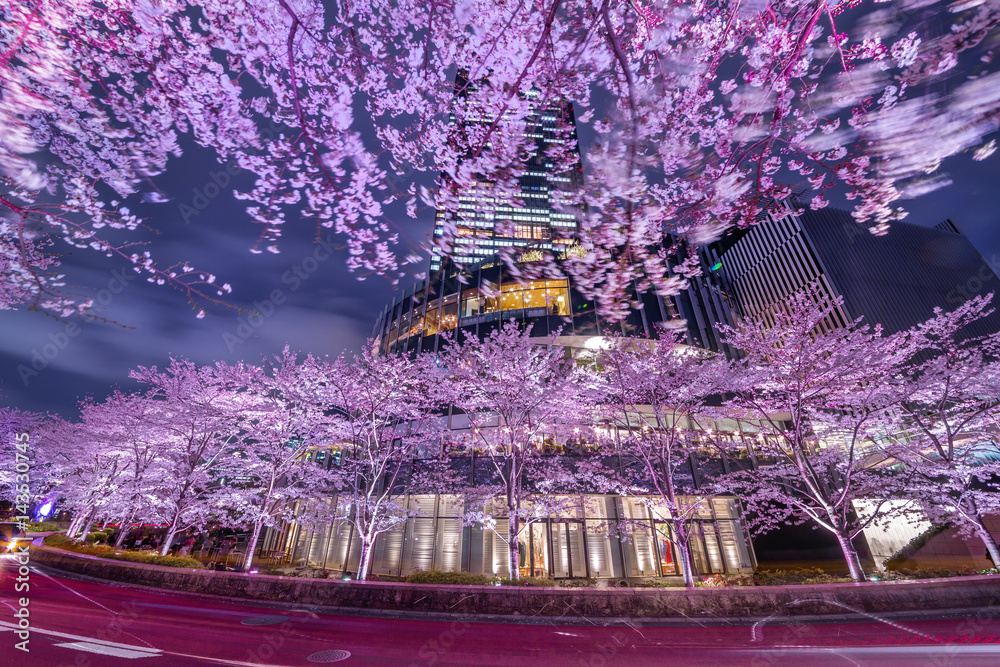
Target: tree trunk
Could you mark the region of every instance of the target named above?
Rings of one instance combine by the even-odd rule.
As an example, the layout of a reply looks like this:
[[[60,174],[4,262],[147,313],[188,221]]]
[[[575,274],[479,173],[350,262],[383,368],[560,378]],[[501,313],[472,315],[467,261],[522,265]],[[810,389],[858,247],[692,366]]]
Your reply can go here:
[[[361,540],[361,551],[359,564],[356,578],[359,582],[367,579],[371,558],[373,551],[373,544],[374,540],[369,541],[369,538],[359,536]]]
[[[84,521],[89,514],[91,510],[81,510],[73,519],[69,527],[68,527],[66,535],[72,539],[77,535]]]
[[[983,541],[994,568],[1000,567],[1000,550],[995,540],[987,528],[979,511],[978,506],[974,499],[970,497],[965,497],[961,503],[965,506],[959,508],[959,517],[963,514],[972,522],[975,532]]]
[[[695,588],[693,564],[691,558],[690,547],[685,530],[679,530],[675,523],[674,528],[674,536],[676,540],[678,548],[681,572],[686,588]]]
[[[254,525],[250,540],[248,542],[243,562],[240,568],[240,571],[247,572],[251,569],[253,557],[262,527],[262,521],[257,521]]]
[[[169,528],[164,538],[164,540],[161,546],[160,556],[165,556],[167,555],[175,537],[178,531],[177,523],[173,522]]]
[[[114,546],[117,549],[121,549],[126,537],[129,532],[130,527],[136,513],[135,510],[123,519],[119,529],[119,532],[116,538]]]
[[[81,536],[81,540],[85,541],[89,534],[92,526],[95,520],[94,518],[88,518],[88,520],[84,527]]]
[[[115,539],[114,548],[121,549],[126,537],[129,532],[129,528],[130,524],[123,523],[120,528],[118,534]]]
[[[866,580],[857,552],[850,538],[840,533],[835,533],[836,537],[846,561],[852,578],[856,582],[862,582]]]
[[[977,535],[983,540],[988,554],[993,563],[993,568],[1000,568],[1000,550],[995,540],[985,525],[981,517],[977,514],[975,518],[975,527]]]
[[[514,510],[509,508],[508,511],[509,516],[508,521],[508,545],[509,557],[510,579],[515,580],[519,579],[520,562],[519,555],[518,526],[518,517]]]

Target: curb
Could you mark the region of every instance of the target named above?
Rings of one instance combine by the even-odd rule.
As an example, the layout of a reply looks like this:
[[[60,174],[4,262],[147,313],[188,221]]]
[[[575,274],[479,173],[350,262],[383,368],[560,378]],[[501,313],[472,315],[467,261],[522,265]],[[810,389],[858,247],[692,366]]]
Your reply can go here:
[[[417,584],[374,582],[362,583],[181,569],[104,559],[43,546],[38,539],[32,544],[33,564],[69,577],[111,585],[214,599],[257,606],[300,609],[330,614],[400,618],[415,616],[427,620],[473,619],[479,622],[579,625],[692,624],[732,625],[760,619],[769,623],[798,622],[829,622],[886,617],[968,616],[971,611],[977,615],[1000,616],[1000,577],[980,576],[918,581],[707,589],[585,589],[467,586],[435,587]]]

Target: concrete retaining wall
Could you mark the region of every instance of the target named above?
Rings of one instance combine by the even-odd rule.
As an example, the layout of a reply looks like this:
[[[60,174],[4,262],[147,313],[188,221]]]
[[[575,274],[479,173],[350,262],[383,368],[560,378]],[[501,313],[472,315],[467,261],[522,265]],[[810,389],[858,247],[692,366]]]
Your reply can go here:
[[[287,601],[335,607],[482,614],[537,616],[688,618],[786,616],[847,613],[852,612],[921,611],[995,606],[1000,604],[1000,575],[900,582],[881,582],[820,585],[681,589],[586,589],[474,586],[442,586],[380,582],[350,582],[184,569],[146,565],[103,559],[33,544],[30,562],[102,579],[170,589],[256,600]]]

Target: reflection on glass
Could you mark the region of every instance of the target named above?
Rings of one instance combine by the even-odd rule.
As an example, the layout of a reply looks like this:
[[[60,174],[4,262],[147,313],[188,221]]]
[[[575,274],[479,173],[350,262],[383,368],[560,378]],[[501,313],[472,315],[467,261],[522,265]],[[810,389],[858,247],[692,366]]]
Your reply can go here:
[[[436,333],[441,329],[440,324],[440,316],[439,312],[440,304],[440,300],[436,299],[428,304],[425,318],[424,331],[424,335],[432,335]]]
[[[501,289],[501,304],[504,311],[542,309],[547,309],[547,314],[565,316],[570,314],[568,284],[566,280],[536,280],[522,284],[516,283],[508,283],[503,285]],[[494,312],[488,309],[484,312]]]
[[[440,329],[443,331],[453,329],[457,326],[458,316],[458,295],[454,294],[445,297],[443,301],[443,307],[441,312]]]
[[[480,296],[480,291],[477,287],[469,290],[464,290],[462,294],[461,315],[462,318],[473,317],[479,314],[482,308],[482,300]]]
[[[548,543],[546,531],[547,526],[543,523],[533,523],[519,535],[519,551],[520,573],[522,577],[549,577],[549,562]]]

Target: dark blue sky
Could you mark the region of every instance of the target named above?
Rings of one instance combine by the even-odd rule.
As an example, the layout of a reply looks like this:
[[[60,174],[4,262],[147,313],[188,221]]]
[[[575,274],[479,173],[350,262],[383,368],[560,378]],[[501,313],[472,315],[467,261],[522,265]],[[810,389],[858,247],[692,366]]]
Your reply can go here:
[[[345,267],[346,251],[338,250],[325,261],[313,263],[315,228],[311,223],[289,224],[280,255],[249,253],[257,231],[228,191],[212,199],[204,209],[186,221],[181,209],[211,182],[211,174],[223,169],[207,151],[193,149],[171,164],[157,184],[171,200],[162,204],[145,204],[139,211],[160,234],[145,234],[162,266],[182,259],[217,273],[219,281],[233,284],[232,303],[247,307],[279,290],[285,300],[256,327],[242,327],[239,314],[217,307],[199,320],[182,294],[135,279],[113,296],[102,315],[118,324],[82,323],[76,336],[67,336],[67,324],[37,313],[0,310],[0,404],[73,416],[77,399],[88,394],[101,398],[113,388],[134,389],[127,372],[138,365],[165,365],[172,354],[206,364],[217,360],[259,362],[263,355],[278,353],[286,343],[296,350],[331,356],[346,350],[358,350],[370,334],[377,313],[397,290],[386,279],[373,276],[360,283]],[[968,154],[952,159],[943,165],[954,185],[906,203],[910,222],[930,226],[950,217],[989,261],[1000,262],[1000,181],[995,175],[1000,154],[975,163]],[[125,263],[77,250],[64,259],[70,281],[96,292],[108,287],[116,272],[127,268]],[[399,209],[397,218],[408,227],[402,248],[414,246],[427,238],[433,223],[433,213],[425,210],[418,221],[408,220]],[[42,357],[48,344],[49,357],[41,370],[23,380],[18,366],[30,369],[36,352]],[[581,126],[581,141],[585,148],[590,134]],[[411,266],[414,272],[426,270],[426,262]],[[832,200],[835,205],[848,208],[848,202]]]

